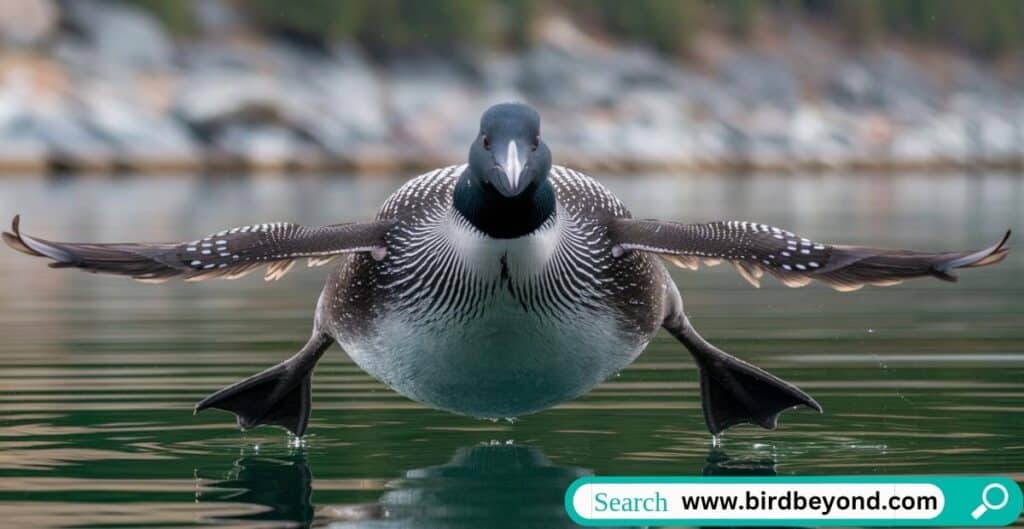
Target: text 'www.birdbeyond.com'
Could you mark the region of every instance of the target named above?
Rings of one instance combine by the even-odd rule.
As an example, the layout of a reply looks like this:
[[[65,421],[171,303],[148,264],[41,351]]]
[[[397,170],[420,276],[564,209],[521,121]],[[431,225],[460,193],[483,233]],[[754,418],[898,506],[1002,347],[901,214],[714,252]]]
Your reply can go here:
[[[696,523],[703,525],[773,525],[802,526],[845,525],[926,526],[1000,526],[1012,523],[1022,512],[1021,488],[1009,479],[994,477],[903,476],[895,477],[833,477],[788,478],[606,477],[580,478],[566,492],[566,510],[577,523],[590,526],[627,525],[668,525]]]

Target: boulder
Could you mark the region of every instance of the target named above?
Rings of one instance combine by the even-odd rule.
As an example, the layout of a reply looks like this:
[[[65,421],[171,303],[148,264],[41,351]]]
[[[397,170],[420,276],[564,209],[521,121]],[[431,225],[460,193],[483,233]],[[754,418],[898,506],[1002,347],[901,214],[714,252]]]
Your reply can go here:
[[[40,137],[48,146],[51,163],[60,168],[66,169],[90,171],[106,171],[115,167],[116,157],[113,147],[91,129],[84,121],[79,113],[70,108],[59,113],[36,115],[25,121],[26,131],[32,136]]]
[[[59,21],[59,11],[52,0],[4,0],[0,5],[0,43],[17,46],[36,46],[42,44],[50,38],[56,29]]]
[[[84,35],[86,43],[94,49],[104,60],[138,68],[160,68],[169,67],[174,51],[173,44],[160,23],[147,12],[123,3],[100,0],[77,0],[64,3],[64,15],[67,21]]]
[[[318,167],[322,158],[320,151],[287,128],[267,124],[249,125],[245,126],[232,124],[220,131],[214,140],[213,145],[217,155],[224,156],[227,161],[239,160],[245,167],[260,170],[282,170],[292,167]]]
[[[648,49],[635,46],[611,46],[588,36],[568,20],[560,17],[552,17],[541,24],[535,45],[525,52],[522,59],[518,87],[540,103],[569,109],[608,106],[635,87],[670,87],[679,68]]]
[[[800,95],[796,78],[786,63],[771,56],[752,52],[736,54],[721,65],[719,69],[721,88],[728,90],[737,100],[772,105],[784,110],[790,110],[794,108]]]
[[[393,66],[385,72],[388,91],[387,107],[389,111],[393,134],[392,141],[398,143],[414,162],[464,159],[466,152],[466,146],[475,137],[478,130],[477,116],[492,102],[483,100],[483,94],[466,78],[450,66],[445,68],[441,63],[426,69],[423,65],[402,64]]]
[[[307,73],[302,81],[308,92],[307,104],[297,107],[294,114],[299,127],[332,157],[353,159],[364,150],[378,147],[391,141],[391,122],[385,108],[385,85],[363,57],[360,51],[350,45],[342,45],[337,48],[334,56],[325,60]]]
[[[83,122],[101,138],[113,147],[118,165],[133,169],[193,169],[199,167],[202,161],[201,152],[191,133],[182,123],[171,116],[147,105],[140,88],[132,84],[94,82],[82,82],[78,86]]]
[[[4,97],[0,94],[0,113],[6,114],[0,117],[0,170],[7,172],[34,172],[43,171],[47,168],[49,161],[49,150],[47,144],[41,136],[34,133],[31,120],[26,116],[5,112],[6,101]]]

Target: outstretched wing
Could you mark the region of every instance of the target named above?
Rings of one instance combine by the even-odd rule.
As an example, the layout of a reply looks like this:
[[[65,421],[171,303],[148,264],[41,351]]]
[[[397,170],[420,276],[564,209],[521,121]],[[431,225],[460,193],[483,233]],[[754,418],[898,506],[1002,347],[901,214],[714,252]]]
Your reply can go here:
[[[776,227],[744,221],[727,221],[702,224],[684,224],[651,220],[614,219],[609,227],[609,233],[615,243],[613,254],[620,255],[626,251],[635,250],[656,253],[679,267],[696,269],[700,263],[714,265],[724,260],[731,261],[743,278],[757,288],[765,271],[792,287],[804,286],[812,280],[822,281],[841,291],[857,290],[866,284],[886,286],[900,283],[904,279],[931,276],[948,281],[956,281],[952,269],[983,266],[1000,262],[1007,256],[1010,230],[996,243],[980,251],[934,253],[824,244],[812,241]]]
[[[236,279],[263,265],[268,265],[265,280],[277,280],[289,271],[297,259],[308,258],[310,267],[325,264],[338,254],[371,251],[377,260],[385,256],[384,235],[395,221],[377,221],[310,227],[278,222],[253,225],[228,229],[188,243],[74,243],[54,242],[30,236],[19,231],[19,216],[14,216],[11,232],[4,232],[1,236],[7,245],[23,253],[53,260],[50,266],[55,268],[76,267],[90,272],[128,276],[144,282],[161,282],[177,276],[193,281],[214,277]]]

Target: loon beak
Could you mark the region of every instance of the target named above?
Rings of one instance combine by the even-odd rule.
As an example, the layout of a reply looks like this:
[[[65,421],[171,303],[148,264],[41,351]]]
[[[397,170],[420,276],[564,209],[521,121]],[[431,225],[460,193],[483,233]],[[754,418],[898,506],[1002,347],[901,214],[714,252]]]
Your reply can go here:
[[[516,140],[511,140],[508,144],[503,160],[499,154],[497,162],[502,171],[504,172],[505,182],[508,186],[509,196],[513,196],[517,194],[520,182],[520,177],[527,161],[520,157],[519,151]]]

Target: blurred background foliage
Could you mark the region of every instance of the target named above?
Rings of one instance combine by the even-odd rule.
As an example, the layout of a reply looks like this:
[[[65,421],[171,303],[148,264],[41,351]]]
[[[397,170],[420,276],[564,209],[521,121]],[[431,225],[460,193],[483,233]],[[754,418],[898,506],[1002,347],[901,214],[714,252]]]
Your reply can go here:
[[[355,40],[376,55],[413,51],[444,52],[454,47],[483,45],[515,48],[529,44],[531,28],[545,12],[569,12],[593,30],[674,53],[686,53],[690,36],[699,29],[722,30],[742,39],[767,18],[793,18],[832,26],[852,42],[863,44],[891,36],[958,47],[986,57],[996,57],[1020,45],[1024,39],[1024,2],[1005,0],[627,0],[355,0],[235,0],[236,8],[265,30],[309,43],[324,43],[341,39]],[[175,34],[186,35],[195,28],[194,2],[170,0],[131,0],[154,13]]]

